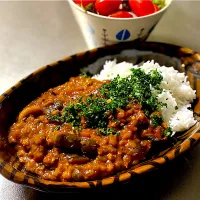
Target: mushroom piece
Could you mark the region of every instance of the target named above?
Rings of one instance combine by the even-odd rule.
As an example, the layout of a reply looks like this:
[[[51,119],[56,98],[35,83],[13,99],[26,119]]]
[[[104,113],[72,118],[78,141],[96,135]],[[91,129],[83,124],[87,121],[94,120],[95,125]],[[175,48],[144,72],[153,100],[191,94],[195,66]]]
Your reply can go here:
[[[25,107],[27,108],[23,109],[19,115],[18,120],[21,120],[25,118],[26,117],[27,117],[32,114],[33,115],[41,115],[43,113],[42,109],[38,106],[32,106],[28,107]]]
[[[53,141],[54,145],[57,147],[65,148],[70,150],[73,151],[78,151],[85,155],[89,156],[93,156],[97,155],[97,146],[98,148],[96,141],[92,139],[84,137],[81,138],[74,134],[66,133],[60,132],[62,133],[59,133],[55,134]]]

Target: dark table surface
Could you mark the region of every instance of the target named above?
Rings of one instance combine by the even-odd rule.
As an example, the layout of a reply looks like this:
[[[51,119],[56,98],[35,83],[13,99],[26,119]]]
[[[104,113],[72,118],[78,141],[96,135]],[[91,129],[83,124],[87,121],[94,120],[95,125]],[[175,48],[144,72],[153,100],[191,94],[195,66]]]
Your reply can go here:
[[[88,49],[78,27],[66,2],[59,1],[26,1],[0,1],[0,68],[1,72],[0,77],[0,93],[2,93],[16,82],[36,69],[42,66],[74,53]],[[4,177],[0,176],[0,200],[24,200],[47,199],[93,199],[97,197],[104,198],[110,197],[113,199],[125,198],[134,199],[143,199],[196,200],[200,200],[200,144],[196,148],[184,155],[179,157],[174,161],[167,164],[160,169],[147,174],[143,176],[136,177],[130,184],[122,185],[103,190],[72,194],[54,194],[44,193],[7,181]],[[200,23],[199,11],[197,12],[200,6],[200,0],[194,1],[175,1],[158,25],[148,40],[167,42],[192,48],[200,52],[200,28],[196,25]]]

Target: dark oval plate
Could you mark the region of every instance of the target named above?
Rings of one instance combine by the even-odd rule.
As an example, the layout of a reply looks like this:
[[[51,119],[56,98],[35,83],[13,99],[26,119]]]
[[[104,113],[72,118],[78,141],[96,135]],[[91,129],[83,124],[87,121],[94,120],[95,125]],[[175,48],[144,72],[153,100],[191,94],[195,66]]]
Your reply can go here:
[[[70,192],[79,191],[85,189],[110,186],[116,183],[123,182],[134,181],[134,176],[148,172],[161,166],[167,162],[174,159],[179,155],[188,150],[199,142],[200,138],[200,125],[198,116],[200,113],[200,104],[199,100],[200,90],[200,77],[199,73],[200,67],[200,55],[196,52],[190,49],[168,44],[151,42],[128,42],[95,49],[73,55],[54,63],[50,64],[39,69],[20,81],[6,92],[0,96],[0,173],[6,178],[16,183],[22,184],[42,191],[61,192]],[[118,62],[125,61],[134,63],[134,64],[153,59],[161,65],[172,66],[176,69],[187,74],[191,85],[197,92],[197,100],[193,106],[197,122],[191,129],[178,136],[176,141],[174,141],[173,146],[169,146],[165,149],[161,149],[160,153],[154,153],[152,157],[138,164],[127,170],[110,177],[99,180],[83,182],[60,182],[44,180],[30,173],[25,171],[15,155],[12,147],[8,144],[7,139],[9,126],[14,122],[18,113],[31,101],[42,93],[50,88],[60,85],[67,81],[70,77],[79,75],[83,71],[88,71],[93,74],[98,73],[101,69],[106,60],[111,60],[116,58]]]

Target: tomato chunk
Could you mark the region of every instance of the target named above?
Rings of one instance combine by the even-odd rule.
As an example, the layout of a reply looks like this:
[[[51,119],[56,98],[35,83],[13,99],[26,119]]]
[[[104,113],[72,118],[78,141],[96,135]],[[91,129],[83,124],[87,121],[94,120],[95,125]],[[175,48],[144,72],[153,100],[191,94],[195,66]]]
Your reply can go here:
[[[154,5],[151,0],[129,0],[129,4],[131,8],[131,9],[133,12],[134,13],[139,17],[141,16],[145,16],[156,12],[156,10]]]
[[[118,10],[119,7],[122,1],[120,0],[96,0],[95,4],[95,8],[98,14],[102,15],[107,16]]]
[[[119,11],[114,13],[110,15],[109,16],[109,17],[122,18],[133,18],[133,16],[130,12],[124,11]]]

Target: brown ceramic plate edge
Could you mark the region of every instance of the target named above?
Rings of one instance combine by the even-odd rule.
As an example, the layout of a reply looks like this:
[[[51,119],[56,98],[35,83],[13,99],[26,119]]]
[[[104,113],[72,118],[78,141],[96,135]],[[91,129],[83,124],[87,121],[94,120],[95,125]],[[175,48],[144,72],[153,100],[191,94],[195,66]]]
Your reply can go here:
[[[0,160],[0,171],[3,176],[8,179],[14,182],[34,187],[34,188],[44,190],[60,188],[66,189],[67,188],[92,188],[106,186],[110,185],[114,183],[123,182],[127,181],[131,179],[136,175],[142,174],[150,171],[161,166],[167,162],[175,159],[179,155],[183,153],[199,142],[200,138],[199,125],[199,121],[188,134],[184,134],[184,136],[181,143],[175,146],[175,147],[165,154],[156,158],[143,163],[138,167],[134,169],[129,170],[123,173],[97,181],[77,182],[57,182],[44,180],[24,173],[17,170],[4,161],[1,157]],[[179,57],[182,62],[183,66],[187,70],[186,72],[195,89],[200,88],[199,82],[196,77],[195,83],[193,80],[196,73],[198,77],[198,72],[200,68],[200,55],[196,52],[190,49],[181,47],[175,45],[163,43],[147,42],[138,43],[132,42],[126,42],[128,43],[123,43],[106,47],[99,48],[69,56],[59,61],[46,66],[40,68],[17,83],[0,96],[0,106],[6,100],[13,91],[20,87],[24,84],[31,78],[43,72],[48,66],[55,67],[61,62],[73,63],[74,61],[82,62],[80,61],[86,59],[86,63],[88,64],[103,56],[111,54],[117,54],[120,50],[128,49],[149,50],[165,54],[167,51],[168,53],[169,56],[175,56]],[[195,107],[195,111],[198,115],[200,113],[199,108],[199,101]],[[89,63],[87,59],[91,56],[91,60]],[[197,92],[197,96],[199,97],[199,92]],[[170,53],[169,50],[173,50]]]

